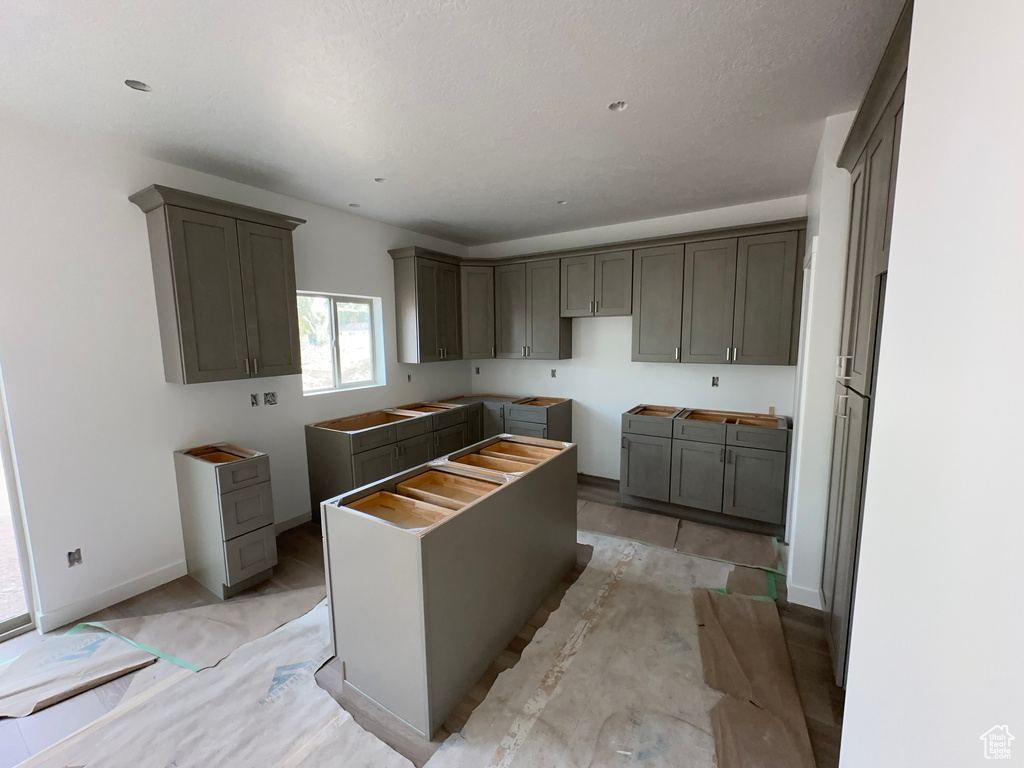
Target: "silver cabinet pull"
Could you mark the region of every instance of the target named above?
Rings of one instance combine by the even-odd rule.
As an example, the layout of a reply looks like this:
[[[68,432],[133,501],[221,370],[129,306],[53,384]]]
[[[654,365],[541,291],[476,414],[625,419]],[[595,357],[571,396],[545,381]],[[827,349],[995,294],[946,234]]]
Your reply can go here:
[[[727,450],[727,461],[728,465],[733,463],[733,454],[732,450]]]
[[[720,451],[720,463],[724,463],[725,454],[725,450],[723,447]]]
[[[624,449],[628,448],[628,440],[624,435],[621,440],[621,447]]]
[[[599,300],[595,300],[594,305],[594,313],[597,314],[599,310]]]
[[[730,347],[727,347],[726,350],[726,360],[727,362],[730,361]]]
[[[733,346],[732,362],[737,362],[737,348]]]
[[[680,349],[679,347],[675,347],[675,353],[674,357],[675,361],[679,361],[680,359]]]
[[[492,358],[495,357],[495,348],[493,345],[491,348],[491,356]]]
[[[247,357],[244,362],[245,362],[245,372],[247,376],[250,375],[250,369],[249,360]]]
[[[590,314],[593,314],[595,310],[594,307],[595,302],[592,299],[589,303],[589,310]]]
[[[835,415],[837,418],[848,419],[848,414],[844,412],[846,411],[845,402],[849,399],[849,395],[838,395],[836,405]],[[839,412],[841,406],[843,406],[842,409],[844,413]]]
[[[253,375],[257,375],[258,377],[258,363],[256,358],[253,358]]]
[[[528,345],[526,348],[526,355],[528,358],[531,354],[531,349]]]
[[[851,377],[849,370],[849,362],[852,362],[854,356],[844,355],[837,356],[837,368],[836,377],[840,379],[850,379]]]
[[[443,350],[442,348],[438,348],[439,359],[443,359]]]

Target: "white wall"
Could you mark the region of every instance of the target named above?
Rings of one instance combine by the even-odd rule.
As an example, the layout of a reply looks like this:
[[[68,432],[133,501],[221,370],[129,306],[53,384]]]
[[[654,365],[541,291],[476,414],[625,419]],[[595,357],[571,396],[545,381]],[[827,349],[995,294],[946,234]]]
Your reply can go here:
[[[835,165],[856,113],[850,113],[828,117],[812,175],[808,195],[807,257],[804,263],[804,309],[801,321],[800,357],[797,372],[797,401],[794,419],[794,457],[789,496],[788,537],[791,547],[788,568],[788,597],[791,602],[821,609],[820,583],[827,507],[836,357],[841,329],[849,214],[851,175]]]
[[[557,361],[490,360],[474,362],[481,374],[471,376],[473,392],[484,393],[562,396],[574,399],[574,440],[579,443],[579,472],[618,480],[621,412],[641,403],[766,412],[773,405],[779,415],[793,415],[795,368],[787,366],[748,366],[640,363],[631,362],[631,317],[613,318],[578,318],[573,320],[573,359]],[[806,214],[806,199],[802,196],[767,202],[469,248],[469,256],[477,258],[499,257],[692,231],[802,217]],[[719,388],[711,388],[711,376],[719,376]],[[550,378],[551,368],[557,369],[557,379]]]
[[[986,766],[979,737],[995,725],[1009,725],[1016,761],[1024,757],[1024,584],[1021,413],[1024,373],[1024,146],[1022,142],[1024,77],[1024,4],[1007,0],[935,0],[915,7],[865,510],[842,743],[841,766]]]
[[[184,573],[183,551],[171,453],[176,449],[223,439],[267,451],[271,456],[276,518],[280,523],[309,513],[303,423],[421,399],[457,394],[468,387],[468,362],[410,366],[396,364],[392,265],[386,249],[418,244],[461,255],[463,248],[358,217],[101,146],[79,144],[69,137],[6,120],[2,122],[0,202],[0,350],[29,538],[44,626],[53,626]],[[153,182],[307,218],[294,237],[298,288],[383,297],[387,356],[387,387],[303,397],[299,376],[182,386],[164,383],[145,218],[127,196]],[[250,408],[249,392],[278,391],[277,406]],[[84,565],[68,570],[65,552],[81,547]]]

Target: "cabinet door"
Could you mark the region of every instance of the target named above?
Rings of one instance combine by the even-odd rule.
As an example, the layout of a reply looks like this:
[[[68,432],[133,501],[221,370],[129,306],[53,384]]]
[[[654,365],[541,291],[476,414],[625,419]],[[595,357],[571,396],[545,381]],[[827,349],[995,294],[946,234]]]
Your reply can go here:
[[[462,315],[463,345],[462,354],[467,359],[493,358],[495,354],[495,338],[494,267],[471,267],[463,266],[461,270]]]
[[[396,445],[388,445],[352,455],[353,487],[358,488],[364,485],[378,481],[395,473]]]
[[[680,361],[685,362],[708,363],[726,363],[730,361],[733,336],[734,304],[736,281],[737,239],[688,244],[685,248],[682,327]]]
[[[638,250],[634,252],[632,361],[673,362],[679,360],[681,331],[684,249],[682,245]]]
[[[668,501],[671,482],[671,464],[672,440],[668,438],[634,435],[622,435],[620,469],[620,484],[622,493],[640,497],[663,501]]]
[[[434,457],[440,457],[461,449],[469,444],[467,423],[460,423],[433,433],[434,441]]]
[[[753,448],[727,447],[724,486],[723,513],[775,524],[782,524],[785,516],[784,502],[787,467],[787,453]]]
[[[832,595],[826,615],[828,641],[832,657],[836,683],[844,686],[849,639],[850,623],[853,608],[863,497],[863,486],[868,438],[868,416],[869,400],[850,391],[846,399],[838,399],[837,410],[840,419],[846,421],[841,456],[841,482],[838,492],[838,505],[835,512],[836,526],[834,563],[835,571]]]
[[[560,311],[561,317],[577,317],[592,316],[594,312],[595,286],[595,256],[587,255],[561,259],[561,306]]]
[[[568,329],[571,344],[571,320],[560,318],[560,270],[559,259],[545,260],[526,263],[527,286],[526,299],[527,337],[527,357],[533,359],[561,359],[564,353],[566,329]]]
[[[249,358],[235,219],[167,205],[170,251],[181,343],[184,383],[191,383],[248,378]]]
[[[526,264],[514,264],[495,267],[495,300],[496,358],[525,358],[526,337]]]
[[[547,425],[540,423],[515,420],[506,420],[505,425],[505,431],[514,435],[546,439],[548,437],[547,432]]]
[[[723,484],[725,465],[725,447],[711,443],[682,440],[672,440],[672,463],[669,502],[715,512],[722,512]]]
[[[632,309],[633,255],[631,250],[595,255],[595,316],[614,316],[631,315]]]
[[[439,294],[440,272],[441,263],[432,260],[415,257],[416,316],[420,363],[441,361],[441,341],[438,334],[439,322],[437,300]]]
[[[798,237],[796,231],[777,234],[746,237],[738,239],[735,303],[733,326],[733,362],[744,364],[789,365],[794,311]]]
[[[301,373],[301,359],[299,343],[295,273],[291,231],[243,221],[237,221],[239,257],[246,321],[249,356],[252,360],[252,376],[277,376]]]
[[[823,600],[823,610],[827,615],[831,609],[835,580],[839,522],[845,460],[845,452],[848,441],[847,427],[849,420],[845,412],[845,402],[849,399],[850,390],[838,381],[835,388],[828,499],[822,573],[820,586]]]
[[[433,436],[429,432],[414,437],[408,438],[397,443],[397,458],[395,472],[401,472],[425,463],[433,459]]]
[[[483,420],[483,427],[480,440],[485,439],[505,432],[504,421],[504,405],[496,403],[484,403]]]
[[[853,169],[851,176],[851,213],[850,217],[844,294],[842,329],[837,364],[836,378],[849,385],[852,356],[851,350],[856,338],[857,328],[861,278],[864,262],[864,249],[863,234],[865,189],[866,179],[865,174],[866,156],[862,156]]]
[[[458,266],[446,263],[438,263],[438,280],[435,307],[437,318],[438,343],[443,351],[442,360],[455,360],[462,359],[462,345],[459,277],[460,271]]]
[[[482,439],[483,432],[484,412],[485,414],[484,403],[478,402],[466,406],[467,410],[467,444],[474,444]]]

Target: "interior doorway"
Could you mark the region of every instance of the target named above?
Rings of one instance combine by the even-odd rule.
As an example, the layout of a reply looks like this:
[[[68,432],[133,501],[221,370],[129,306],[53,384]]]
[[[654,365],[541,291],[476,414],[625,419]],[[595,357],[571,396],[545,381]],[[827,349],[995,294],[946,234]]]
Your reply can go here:
[[[3,388],[0,380],[0,641],[32,628],[34,624],[30,607],[27,571],[25,557],[27,552],[17,514],[19,508],[17,497],[13,492],[15,487],[13,459],[8,436]]]

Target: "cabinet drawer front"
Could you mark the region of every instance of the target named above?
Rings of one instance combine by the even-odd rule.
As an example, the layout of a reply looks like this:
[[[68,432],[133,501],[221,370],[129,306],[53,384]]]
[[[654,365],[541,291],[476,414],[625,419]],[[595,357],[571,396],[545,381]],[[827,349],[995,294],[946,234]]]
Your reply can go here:
[[[726,424],[694,421],[684,419],[675,419],[674,424],[673,438],[720,444],[725,444],[727,435]]]
[[[622,415],[622,432],[629,434],[646,435],[658,437],[672,437],[674,419],[626,413]]]
[[[270,467],[269,456],[263,456],[221,464],[217,466],[218,487],[221,494],[265,482],[270,481]]]
[[[224,543],[224,548],[227,578],[227,586],[231,586],[272,567],[277,564],[276,538],[273,525],[269,525],[233,539]]]
[[[540,424],[547,424],[548,420],[547,408],[543,407],[524,405],[509,404],[505,406],[505,419],[514,421],[529,422]]]
[[[223,537],[225,541],[250,532],[274,522],[274,510],[270,481],[221,495],[221,512]]]
[[[396,437],[398,441],[407,439],[431,432],[432,420],[428,417],[422,418],[414,418],[399,422],[394,425],[396,432]]]
[[[398,439],[397,433],[397,429],[395,425],[386,425],[355,434],[351,435],[352,445],[352,453],[357,453],[368,450],[395,443]]]
[[[534,422],[524,421],[506,420],[505,425],[505,431],[511,434],[530,437],[542,438],[547,439],[547,425]]]
[[[739,446],[755,448],[761,448],[778,451],[786,451],[788,442],[788,430],[777,429],[739,425],[727,425],[727,443],[731,446]]]
[[[433,414],[434,427],[434,431],[445,429],[467,422],[467,407],[458,407]]]

